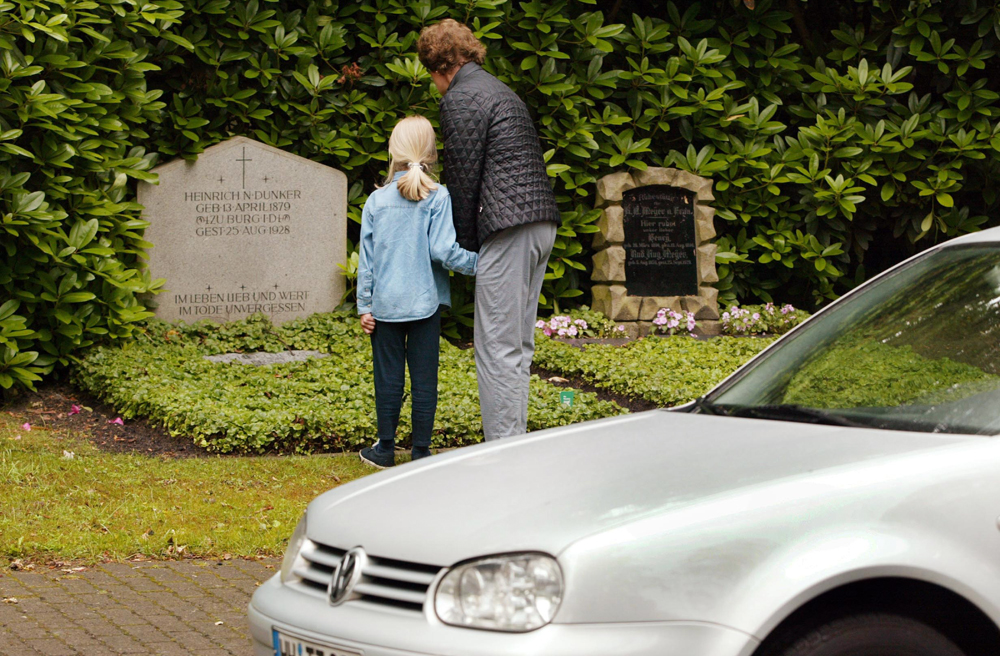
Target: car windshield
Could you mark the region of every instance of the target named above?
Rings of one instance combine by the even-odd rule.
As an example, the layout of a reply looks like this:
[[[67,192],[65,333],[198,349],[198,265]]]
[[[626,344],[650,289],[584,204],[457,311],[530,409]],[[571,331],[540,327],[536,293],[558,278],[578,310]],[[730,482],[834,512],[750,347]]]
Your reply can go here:
[[[902,430],[994,435],[1000,433],[1000,247],[982,245],[943,248],[905,265],[835,305],[783,340],[731,381],[696,405],[700,412],[808,422],[838,424]]]

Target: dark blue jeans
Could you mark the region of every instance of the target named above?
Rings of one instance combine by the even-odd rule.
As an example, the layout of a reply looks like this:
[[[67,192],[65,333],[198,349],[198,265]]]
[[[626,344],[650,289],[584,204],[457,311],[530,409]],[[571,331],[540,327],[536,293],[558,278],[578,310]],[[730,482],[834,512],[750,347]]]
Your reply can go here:
[[[439,308],[431,317],[417,321],[403,322],[378,322],[371,336],[376,404],[378,447],[380,451],[391,451],[394,447],[404,393],[405,369],[408,364],[410,374],[412,409],[412,446],[417,447],[430,447],[437,401],[437,386],[441,329]]]

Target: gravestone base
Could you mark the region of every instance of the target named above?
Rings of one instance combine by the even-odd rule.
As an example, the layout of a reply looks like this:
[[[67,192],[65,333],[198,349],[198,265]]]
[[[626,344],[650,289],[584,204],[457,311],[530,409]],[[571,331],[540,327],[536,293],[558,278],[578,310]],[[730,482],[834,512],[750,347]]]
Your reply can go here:
[[[661,308],[693,313],[699,324],[698,334],[711,335],[719,333],[718,290],[712,285],[719,281],[715,260],[717,246],[710,241],[716,236],[714,225],[715,210],[705,203],[713,200],[711,180],[678,169],[650,168],[642,172],[619,172],[601,178],[597,184],[597,207],[603,210],[594,239],[592,308],[625,326],[625,333],[635,337],[649,335],[653,330],[652,320]]]

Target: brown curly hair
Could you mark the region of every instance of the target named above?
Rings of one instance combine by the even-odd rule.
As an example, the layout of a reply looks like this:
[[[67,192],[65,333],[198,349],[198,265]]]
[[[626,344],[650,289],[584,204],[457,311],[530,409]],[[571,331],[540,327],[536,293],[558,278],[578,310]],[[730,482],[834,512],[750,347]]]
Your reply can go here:
[[[487,49],[474,35],[470,28],[452,19],[446,19],[438,23],[425,27],[421,32],[417,44],[417,53],[422,64],[431,72],[444,73],[469,62],[482,65]]]

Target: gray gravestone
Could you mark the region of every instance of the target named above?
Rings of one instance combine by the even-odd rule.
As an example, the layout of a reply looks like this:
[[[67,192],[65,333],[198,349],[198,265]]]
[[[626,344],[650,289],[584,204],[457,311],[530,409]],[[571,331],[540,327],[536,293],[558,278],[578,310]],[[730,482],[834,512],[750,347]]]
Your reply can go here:
[[[159,185],[140,183],[138,201],[145,206],[144,218],[150,222],[144,238],[155,246],[148,253],[148,267],[153,278],[166,278],[165,291],[154,298],[157,317],[170,321],[234,320],[259,312],[269,315],[275,323],[336,308],[346,287],[338,265],[346,261],[347,179],[340,171],[244,137],[237,137],[206,149],[195,162],[177,160],[153,169],[159,176]]]

